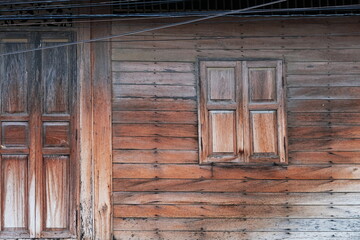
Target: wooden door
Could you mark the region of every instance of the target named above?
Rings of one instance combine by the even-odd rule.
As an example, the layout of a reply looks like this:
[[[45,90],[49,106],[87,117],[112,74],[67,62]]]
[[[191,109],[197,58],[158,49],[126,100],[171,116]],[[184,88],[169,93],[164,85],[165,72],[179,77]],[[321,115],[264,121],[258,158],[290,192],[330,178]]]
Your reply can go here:
[[[0,101],[1,145],[0,154],[1,158],[0,165],[1,174],[0,193],[1,206],[0,211],[0,238],[26,238],[67,238],[75,236],[77,178],[76,174],[77,164],[75,158],[76,147],[75,112],[76,87],[74,73],[74,60],[73,52],[69,46],[25,53],[9,55],[1,58]],[[27,34],[7,34],[2,37],[1,44],[2,52],[11,52],[43,46],[50,46],[71,41],[71,35],[64,33],[29,33]]]

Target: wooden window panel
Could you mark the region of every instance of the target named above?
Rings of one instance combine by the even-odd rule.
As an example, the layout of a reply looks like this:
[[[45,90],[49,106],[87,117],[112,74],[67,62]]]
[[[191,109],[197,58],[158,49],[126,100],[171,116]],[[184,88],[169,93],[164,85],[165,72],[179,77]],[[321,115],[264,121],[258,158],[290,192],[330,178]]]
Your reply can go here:
[[[241,76],[241,65],[235,62],[201,62],[201,73],[200,84],[201,84],[199,120],[201,124],[200,137],[200,163],[219,162],[239,162],[242,154],[243,137],[242,130],[242,124],[241,105],[240,101],[241,97],[241,89],[239,83],[239,76]]]
[[[278,137],[277,130],[277,120],[276,111],[250,111],[250,125],[251,137],[252,141],[251,142],[251,154],[254,155],[256,154],[263,155],[266,157],[277,156],[278,154],[278,147],[277,141]]]
[[[257,164],[286,163],[286,121],[284,107],[284,89],[282,75],[282,61],[269,61],[200,61],[200,94],[199,98],[200,146],[200,163],[222,163]]]
[[[286,122],[284,107],[284,90],[282,74],[282,61],[243,61],[243,77],[242,77],[244,88],[243,98],[244,103],[245,119],[244,130],[245,140],[244,153],[245,151],[244,161],[248,163],[286,163]]]
[[[210,145],[210,154],[215,155],[225,153],[230,153],[235,155],[236,145],[236,139],[235,128],[236,130],[235,121],[235,111],[209,111],[210,133],[211,144]]]

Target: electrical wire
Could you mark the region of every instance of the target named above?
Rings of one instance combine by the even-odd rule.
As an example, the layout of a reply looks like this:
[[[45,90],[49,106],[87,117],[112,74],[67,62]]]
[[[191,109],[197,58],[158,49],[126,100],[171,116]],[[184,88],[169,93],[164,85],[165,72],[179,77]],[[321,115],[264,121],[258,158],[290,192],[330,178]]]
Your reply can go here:
[[[288,0],[279,0],[268,3],[254,6],[248,8],[229,11],[222,13],[210,16],[176,23],[168,24],[156,27],[139,30],[125,33],[122,34],[106,36],[92,39],[89,39],[67,43],[44,47],[40,47],[32,49],[27,50],[13,51],[14,52],[0,54],[1,57],[10,55],[26,53],[35,51],[55,48],[62,47],[71,46],[79,44],[88,43],[105,40],[109,40],[109,39],[133,35],[153,31],[174,27],[194,23],[211,19],[228,15],[234,14],[238,14],[243,13],[247,11],[261,7],[268,6],[279,3],[287,1]]]
[[[29,11],[48,10],[69,9],[78,8],[97,7],[118,6],[129,6],[142,5],[140,6],[151,5],[155,4],[159,5],[167,3],[174,3],[181,2],[184,0],[160,0],[156,1],[148,1],[124,2],[118,2],[110,1],[87,4],[81,5],[83,4],[72,4],[54,5],[31,7],[22,8],[0,9],[0,12],[8,12],[25,11]]]
[[[34,4],[54,3],[69,2],[67,3],[75,2],[72,0],[40,0],[38,1],[15,1],[17,2],[12,1],[8,2],[2,2],[1,1],[0,6],[9,5],[15,5],[30,4]],[[76,0],[76,2],[87,2],[87,3],[91,0]],[[136,1],[138,0],[134,0]],[[127,2],[129,2],[128,0]]]
[[[216,15],[217,14],[225,13],[225,11],[209,11],[205,12],[185,12],[163,13],[143,13],[121,14],[92,14],[70,15],[35,15],[6,15],[0,16],[0,20],[32,20],[55,19],[79,19],[96,18],[100,18],[137,17],[183,17],[183,16],[187,17]],[[323,7],[301,8],[273,9],[258,9],[251,11],[247,11],[246,14],[261,13],[287,12],[300,12],[323,11],[346,10],[360,10],[360,4],[356,4],[354,5],[337,6]]]
[[[167,0],[147,1],[143,0],[125,1],[117,0],[119,1],[109,1],[93,3],[88,3],[88,0],[81,0],[83,1],[87,1],[87,4],[71,4],[55,5],[41,6],[25,8],[0,9],[0,12],[26,11],[35,11],[47,9],[64,9],[92,7],[97,7],[98,9],[102,7],[113,6],[119,5],[120,6],[124,5],[128,6],[135,5],[133,6],[139,5],[144,6],[148,4],[155,4],[159,5],[173,3],[188,1],[189,0]],[[359,9],[357,3],[352,5],[333,6],[321,7],[312,7],[300,8],[272,9],[256,10],[252,12],[282,12],[286,11],[290,12],[295,11],[321,11],[344,10],[355,10]],[[177,14],[200,15],[207,13],[197,13],[193,11],[189,11],[189,13],[179,13]],[[24,19],[19,16],[28,17],[33,15],[11,15],[11,17]],[[71,15],[67,16],[62,15],[58,15],[59,17],[66,18],[71,17],[71,16],[75,19],[76,15]],[[39,2],[50,2],[48,1],[36,1],[34,2],[29,2],[32,4],[36,4]],[[60,2],[64,1],[69,2],[64,0],[60,0],[58,1],[49,1],[52,3]],[[118,17],[118,15],[109,15],[106,17]],[[130,16],[128,14],[122,16]],[[135,13],[134,16],[139,15]],[[92,17],[98,17],[97,15]],[[11,20],[6,18],[5,20]],[[83,18],[84,16],[79,17]]]
[[[84,20],[80,20],[65,22],[54,21],[50,22],[38,22],[16,23],[4,23],[2,27],[17,26],[34,26],[38,27],[40,25],[63,24],[73,24],[70,29],[90,28],[85,26],[76,26],[76,24],[92,23],[105,22],[121,22],[128,21],[128,22],[140,20],[165,19],[186,18],[191,17],[195,17],[198,15],[185,15],[183,16],[173,16],[143,17],[115,18],[117,19],[102,19]],[[346,17],[360,16],[360,12],[359,14],[332,14],[310,15],[293,14],[291,15],[240,15],[242,16],[236,15],[227,15],[223,17],[239,18],[235,21],[216,21],[216,23],[243,22],[269,21],[288,19],[303,19],[320,18],[339,17],[337,16]],[[257,17],[253,19],[249,19],[249,18]]]

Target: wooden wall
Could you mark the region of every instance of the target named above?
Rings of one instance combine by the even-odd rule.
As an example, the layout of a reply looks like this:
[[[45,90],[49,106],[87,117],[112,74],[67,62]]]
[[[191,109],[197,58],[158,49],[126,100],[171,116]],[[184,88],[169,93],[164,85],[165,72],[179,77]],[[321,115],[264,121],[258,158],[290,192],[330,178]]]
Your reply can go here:
[[[265,20],[225,18],[210,22],[178,27],[114,40],[112,44],[113,94],[113,219],[114,235],[116,239],[317,239],[360,239],[360,33],[358,17],[343,18],[284,20]],[[287,111],[289,146],[289,166],[254,167],[198,165],[197,87],[197,58],[256,59],[262,58],[283,59],[287,84]],[[167,20],[138,21],[113,22],[112,31],[116,34],[166,24]]]

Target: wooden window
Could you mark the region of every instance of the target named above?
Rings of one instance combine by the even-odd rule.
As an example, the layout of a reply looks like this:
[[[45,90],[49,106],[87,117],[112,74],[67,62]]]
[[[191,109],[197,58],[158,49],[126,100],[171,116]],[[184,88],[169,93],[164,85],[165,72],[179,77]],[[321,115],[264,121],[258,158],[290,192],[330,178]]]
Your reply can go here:
[[[200,163],[247,163],[252,164],[261,163],[286,163],[286,123],[284,105],[284,88],[282,78],[282,61],[200,61],[200,98],[199,102],[200,158]]]
[[[77,188],[75,150],[76,144],[75,123],[76,85],[74,81],[74,66],[71,47],[62,47],[33,52],[10,55],[0,58],[0,134],[1,138],[0,157],[0,238],[75,238],[76,197]],[[71,41],[71,35],[66,33],[8,33],[3,36],[1,42],[1,52],[11,52],[45,46],[49,46]]]

